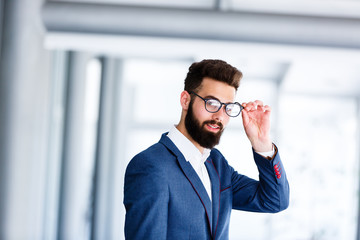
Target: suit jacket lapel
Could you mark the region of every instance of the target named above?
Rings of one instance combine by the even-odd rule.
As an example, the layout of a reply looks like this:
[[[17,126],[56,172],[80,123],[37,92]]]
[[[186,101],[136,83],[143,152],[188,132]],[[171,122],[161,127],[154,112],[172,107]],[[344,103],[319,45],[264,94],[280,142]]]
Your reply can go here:
[[[180,166],[186,177],[188,179],[194,190],[198,196],[204,207],[206,212],[211,232],[213,232],[212,228],[213,224],[212,204],[206,190],[199,177],[189,162],[186,161],[183,155],[175,145],[166,135],[164,133],[160,141],[163,144],[176,156]]]
[[[183,157],[178,157],[178,161],[184,173],[194,189],[201,201],[206,211],[206,212],[211,230],[212,233],[212,225],[213,227],[212,218],[213,220],[212,213],[212,205],[210,199],[204,186],[199,177],[195,171],[192,167],[190,163],[186,161]]]
[[[211,183],[212,193],[212,222],[212,226],[213,232],[212,230],[213,238],[215,239],[219,214],[220,204],[220,179],[217,171],[214,165],[213,164],[211,157],[209,157],[206,162],[205,164],[207,168],[209,175]]]

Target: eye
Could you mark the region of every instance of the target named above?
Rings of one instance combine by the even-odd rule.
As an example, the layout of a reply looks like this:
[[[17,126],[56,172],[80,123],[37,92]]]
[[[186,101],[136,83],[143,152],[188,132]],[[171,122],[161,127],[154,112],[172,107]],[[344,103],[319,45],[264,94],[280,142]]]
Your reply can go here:
[[[210,99],[207,101],[208,105],[213,106],[219,106],[220,104],[220,102],[214,99]]]
[[[231,103],[226,106],[226,112],[229,116],[234,117],[238,116],[240,113],[242,109],[241,110],[241,105],[238,103]]]
[[[218,101],[214,99],[208,99],[206,103],[206,106],[209,111],[217,111],[221,105],[222,104]]]

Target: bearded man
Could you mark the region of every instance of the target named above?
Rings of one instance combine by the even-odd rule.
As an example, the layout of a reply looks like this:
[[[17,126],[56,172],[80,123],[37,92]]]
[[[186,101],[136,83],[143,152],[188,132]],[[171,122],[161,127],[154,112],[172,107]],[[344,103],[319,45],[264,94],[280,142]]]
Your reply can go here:
[[[278,149],[272,142],[270,138],[270,120],[271,108],[259,101],[240,104],[234,101],[242,74],[238,69],[221,60],[205,60],[191,64],[186,78],[184,90],[181,94],[180,99],[182,110],[180,122],[161,137],[160,141],[134,157],[130,162],[125,172],[124,203],[126,209],[125,226],[125,238],[132,240],[180,240],[184,239],[197,240],[206,240],[210,239],[223,240],[229,239],[229,223],[232,209],[256,212],[276,213],[287,208],[289,204],[289,187],[284,168],[279,156]],[[214,148],[219,142],[222,134],[230,119],[241,115],[245,132],[252,146],[254,159],[259,171],[259,180],[252,179],[235,171],[228,163],[220,151]],[[236,149],[238,143],[233,143]]]

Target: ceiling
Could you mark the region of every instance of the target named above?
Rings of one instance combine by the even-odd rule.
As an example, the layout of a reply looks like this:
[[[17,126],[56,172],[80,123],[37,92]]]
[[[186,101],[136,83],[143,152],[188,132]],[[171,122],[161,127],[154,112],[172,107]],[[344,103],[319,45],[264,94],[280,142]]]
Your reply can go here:
[[[51,49],[67,49],[98,52],[103,54],[124,57],[183,58],[189,59],[220,58],[241,64],[243,71],[253,79],[271,80],[280,83],[283,91],[294,93],[305,93],[319,95],[360,96],[360,1],[334,1],[330,0],[304,1],[265,1],[261,0],[247,1],[240,0],[216,1],[194,0],[175,1],[155,0],[151,1],[141,0],[60,0],[46,3],[43,12],[44,23],[47,30],[45,45]],[[118,8],[106,4],[119,4]],[[102,18],[93,18],[101,13]],[[98,3],[93,5],[87,3]]]
[[[282,13],[285,14],[300,14],[320,16],[335,16],[360,18],[360,2],[357,0],[349,0],[345,1],[341,0],[307,0],[303,1],[297,0],[290,0],[286,1],[282,0],[273,0],[269,1],[265,0],[255,0],[251,1],[245,0],[185,0],[179,1],[157,0],[48,0],[51,2],[66,2],[89,3],[114,4],[128,5],[168,7],[177,8],[192,8],[213,9],[217,9],[231,11],[244,11],[244,10],[256,12]]]

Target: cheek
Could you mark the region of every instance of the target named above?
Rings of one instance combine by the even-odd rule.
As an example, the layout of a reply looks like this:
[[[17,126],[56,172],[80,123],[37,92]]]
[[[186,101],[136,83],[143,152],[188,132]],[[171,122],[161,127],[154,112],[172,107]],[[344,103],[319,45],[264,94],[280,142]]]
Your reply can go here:
[[[212,113],[207,112],[204,106],[205,105],[195,104],[193,106],[193,113],[195,118],[201,123],[205,121],[211,120],[212,118]]]
[[[212,118],[208,113],[200,113],[196,116],[194,117],[199,121],[200,125],[201,126],[205,121],[209,121],[213,119]]]

